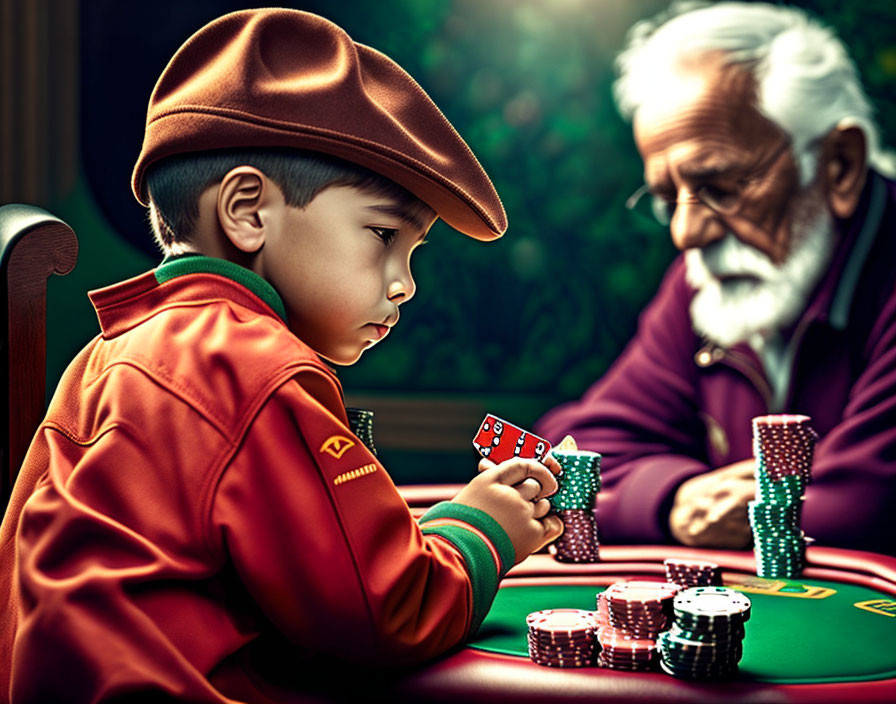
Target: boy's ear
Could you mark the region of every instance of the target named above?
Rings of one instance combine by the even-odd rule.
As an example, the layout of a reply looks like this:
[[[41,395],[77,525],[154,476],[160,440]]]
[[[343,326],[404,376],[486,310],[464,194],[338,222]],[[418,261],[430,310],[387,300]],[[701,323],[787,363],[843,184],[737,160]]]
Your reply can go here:
[[[232,244],[241,251],[248,253],[257,252],[264,243],[266,234],[265,229],[266,220],[264,211],[272,195],[271,184],[262,172],[253,166],[237,166],[226,174],[219,185],[216,205],[218,218],[221,228]]]
[[[847,218],[853,214],[859,202],[867,176],[867,152],[864,132],[858,127],[850,125],[838,125],[827,136],[822,143],[821,158],[819,172],[823,180],[824,192],[829,208],[836,217]]]

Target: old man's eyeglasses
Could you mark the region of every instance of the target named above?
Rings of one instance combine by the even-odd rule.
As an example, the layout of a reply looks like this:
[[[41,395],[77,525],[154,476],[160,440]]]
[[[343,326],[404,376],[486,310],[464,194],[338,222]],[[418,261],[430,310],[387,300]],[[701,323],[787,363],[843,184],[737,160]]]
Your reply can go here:
[[[722,215],[733,215],[739,212],[753,187],[762,182],[768,175],[770,169],[791,146],[790,140],[784,140],[772,154],[739,178],[724,187],[708,184],[701,185],[693,191],[693,197],[672,200],[652,192],[649,185],[645,183],[626,199],[625,207],[632,211],[653,219],[661,225],[666,226],[670,224],[678,203],[699,203]]]

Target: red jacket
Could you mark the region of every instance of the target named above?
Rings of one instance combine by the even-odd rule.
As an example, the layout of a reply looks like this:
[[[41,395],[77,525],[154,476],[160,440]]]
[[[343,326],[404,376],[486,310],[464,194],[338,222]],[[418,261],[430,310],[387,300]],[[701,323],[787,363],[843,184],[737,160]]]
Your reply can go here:
[[[457,504],[442,504],[416,523],[380,462],[348,429],[339,382],[330,369],[284,325],[281,300],[264,280],[226,261],[188,256],[134,279],[90,294],[103,332],[77,356],[65,373],[25,461],[0,533],[0,593],[7,595],[0,639],[0,674],[10,679],[13,702],[100,701],[114,697],[167,696],[192,702],[226,702],[229,695],[255,701],[278,699],[249,661],[270,662],[276,657],[294,664],[306,653],[324,653],[355,661],[396,664],[428,659],[465,640],[488,610],[500,579],[513,562],[513,548],[503,530],[486,514]]]
[[[533,429],[553,442],[570,432],[582,447],[602,452],[603,487],[611,491],[597,502],[601,540],[612,544],[669,542],[668,517],[676,490],[686,480],[710,469],[752,457],[752,417],[772,412],[809,414],[820,437],[815,452],[812,484],[808,487],[802,518],[803,530],[820,544],[896,554],[896,326],[896,184],[872,172],[856,214],[847,221],[839,222],[840,243],[830,266],[789,338],[793,369],[785,399],[777,406],[759,359],[749,346],[742,344],[726,349],[707,343],[693,332],[689,310],[694,293],[686,281],[681,257],[672,264],[659,291],[641,317],[636,335],[609,371],[578,400],[551,410]]]

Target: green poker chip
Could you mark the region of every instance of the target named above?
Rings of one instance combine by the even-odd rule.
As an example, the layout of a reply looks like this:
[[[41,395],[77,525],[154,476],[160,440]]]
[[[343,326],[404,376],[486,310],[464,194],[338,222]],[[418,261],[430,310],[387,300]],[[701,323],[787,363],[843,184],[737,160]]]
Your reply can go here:
[[[600,463],[601,455],[595,452],[575,450],[552,450],[552,454],[561,466],[562,472],[558,477],[559,491],[549,498],[552,506],[555,510],[586,510],[594,508],[596,497],[601,488],[600,477]]]

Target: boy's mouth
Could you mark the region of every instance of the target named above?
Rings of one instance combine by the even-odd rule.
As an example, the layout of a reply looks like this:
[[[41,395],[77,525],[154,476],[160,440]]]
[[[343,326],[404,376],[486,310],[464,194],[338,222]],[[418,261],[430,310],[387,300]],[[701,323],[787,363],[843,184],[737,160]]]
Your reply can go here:
[[[390,327],[386,325],[382,324],[369,324],[375,330],[376,336],[375,340],[379,340],[383,338],[389,333]]]

